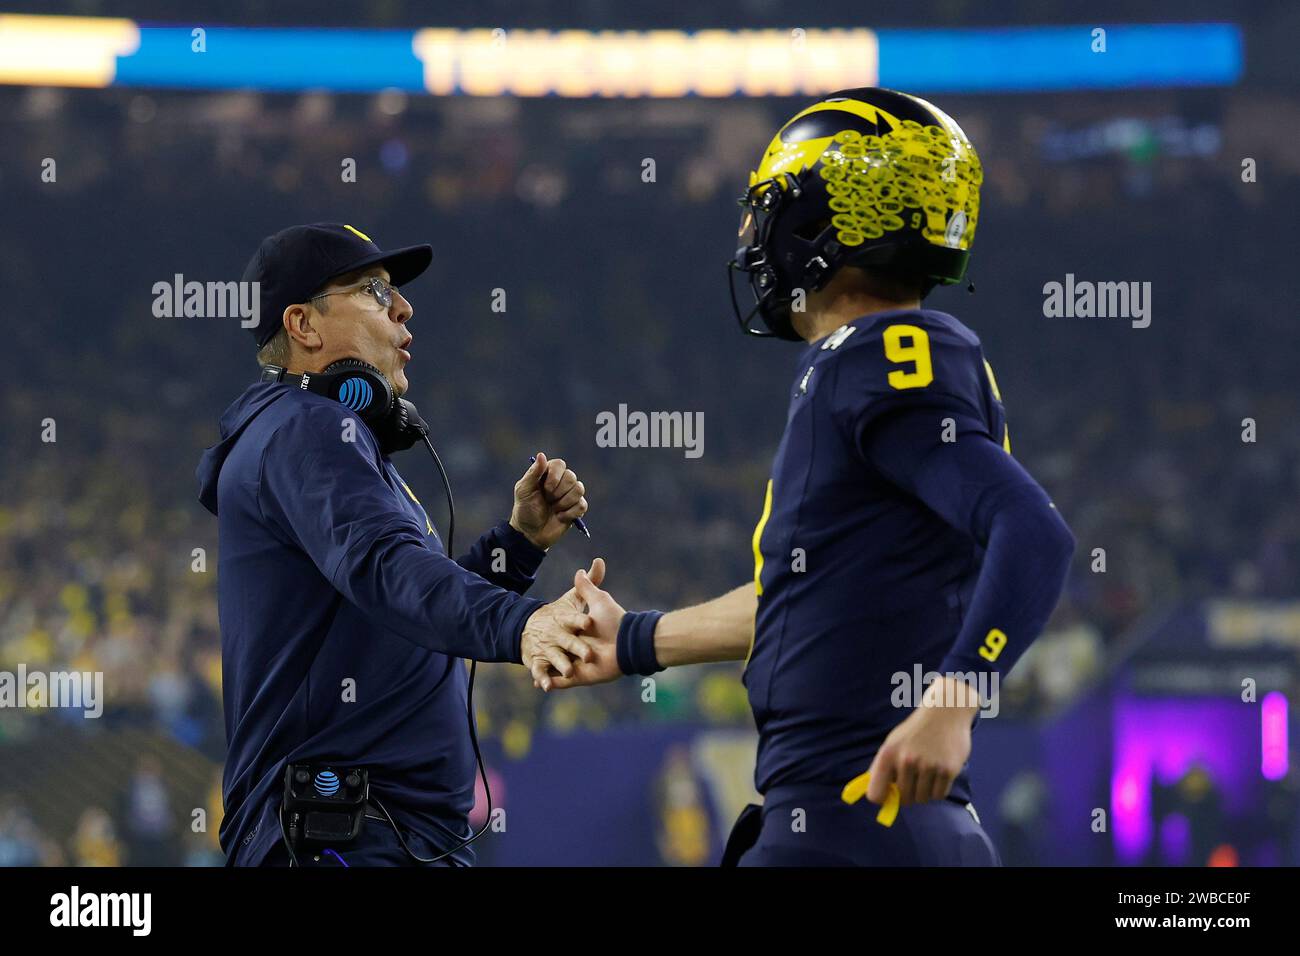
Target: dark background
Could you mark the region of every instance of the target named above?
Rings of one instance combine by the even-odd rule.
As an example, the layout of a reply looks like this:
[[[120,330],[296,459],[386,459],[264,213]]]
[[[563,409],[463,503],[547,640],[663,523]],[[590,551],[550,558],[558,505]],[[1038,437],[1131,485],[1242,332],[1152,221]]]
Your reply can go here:
[[[749,541],[782,425],[795,348],[741,338],[731,317],[723,269],[733,247],[737,197],[764,144],[805,99],[622,101],[0,88],[0,313],[6,337],[0,451],[0,667],[103,670],[110,702],[100,722],[32,711],[0,711],[0,751],[30,768],[0,787],[0,863],[212,862],[216,821],[191,834],[191,807],[221,807],[214,787],[223,753],[215,597],[216,521],[197,504],[193,470],[222,410],[256,374],[251,337],[231,319],[155,319],[151,311],[155,281],[236,279],[262,236],[296,222],[349,221],[385,246],[430,241],[435,264],[414,284],[412,391],[454,480],[460,546],[508,512],[512,485],[535,450],[566,458],[587,484],[593,542],[570,537],[549,555],[535,594],[554,597],[595,553],[609,562],[608,587],[627,608],[674,607],[715,596],[753,576]],[[1032,729],[1118,678],[1119,669],[1170,609],[1228,597],[1267,607],[1295,599],[1300,568],[1300,410],[1295,381],[1300,100],[1289,42],[1300,23],[1292,4],[925,3],[870,9],[870,27],[1233,18],[1247,33],[1246,77],[1234,88],[931,97],[961,123],[981,154],[986,176],[971,273],[978,290],[940,289],[926,304],[955,314],[978,332],[1001,385],[1015,454],[1047,488],[1081,543],[1066,595],[1048,631],[1005,689],[1004,717]],[[656,705],[647,707],[631,680],[552,699],[536,694],[517,667],[481,666],[478,717],[498,779],[526,794],[536,755],[565,737],[616,735],[630,754],[644,731],[660,783],[692,777],[691,734],[753,728],[736,664],[662,674]],[[787,26],[799,19],[774,3],[656,5],[487,3],[458,9],[389,0],[357,10],[292,1],[221,3],[217,21],[236,25],[473,26],[614,28]],[[704,454],[595,447],[595,415],[619,407],[704,413]],[[1043,283],[1077,278],[1153,283],[1153,323],[1043,317]],[[40,11],[196,23],[198,6],[158,3],[45,3]],[[660,840],[673,798],[650,795],[636,836],[667,862],[706,862],[692,841]],[[446,525],[440,485],[430,462],[413,450],[396,462],[437,523]],[[1295,862],[1293,790],[1266,839],[1281,861]],[[814,25],[860,25],[858,5],[821,3]],[[1052,862],[1050,841],[1037,843],[1011,862]],[[597,746],[574,789],[605,774]],[[716,845],[725,814],[711,804],[705,844]],[[58,159],[58,183],[40,182],[42,158]],[[356,158],[358,182],[340,183],[341,158]],[[209,573],[191,572],[192,549],[206,548]],[[1258,182],[1241,182],[1243,158],[1257,160]],[[57,421],[57,443],[40,441],[44,418]],[[1107,572],[1091,571],[1091,550],[1105,548]],[[1258,441],[1241,442],[1245,417],[1257,421]],[[656,160],[657,182],[640,180],[645,157]],[[492,312],[493,289],[506,290],[507,312]]]

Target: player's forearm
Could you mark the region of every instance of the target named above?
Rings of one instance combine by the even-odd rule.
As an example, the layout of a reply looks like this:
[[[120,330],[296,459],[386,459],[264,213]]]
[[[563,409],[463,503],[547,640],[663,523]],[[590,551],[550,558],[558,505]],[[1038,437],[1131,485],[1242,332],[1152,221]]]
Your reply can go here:
[[[689,664],[746,659],[752,642],[757,600],[754,587],[751,582],[710,601],[666,614],[658,621],[654,636],[655,657],[662,666],[667,667]]]
[[[941,669],[942,673],[990,671],[1006,675],[1045,626],[1061,594],[1076,541],[1065,522],[1039,490],[1038,495],[1023,495],[1018,501],[999,510],[992,521],[986,554],[969,610],[961,630]]]

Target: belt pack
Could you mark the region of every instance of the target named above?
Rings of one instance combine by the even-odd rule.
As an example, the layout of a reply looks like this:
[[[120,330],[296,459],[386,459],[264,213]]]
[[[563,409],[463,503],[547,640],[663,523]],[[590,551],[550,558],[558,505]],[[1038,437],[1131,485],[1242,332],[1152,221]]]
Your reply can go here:
[[[285,786],[282,809],[287,841],[294,850],[309,850],[346,845],[358,837],[363,827],[369,793],[368,773],[366,769],[332,765],[303,763],[287,765],[285,773]]]

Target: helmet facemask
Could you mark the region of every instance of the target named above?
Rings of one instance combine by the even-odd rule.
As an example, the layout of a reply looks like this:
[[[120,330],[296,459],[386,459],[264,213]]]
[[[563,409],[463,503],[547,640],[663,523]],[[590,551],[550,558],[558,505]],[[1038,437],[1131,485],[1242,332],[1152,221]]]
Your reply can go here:
[[[833,273],[839,248],[829,222],[786,223],[786,219],[813,211],[796,203],[803,191],[802,177],[786,172],[779,177],[753,184],[737,202],[743,207],[739,234],[740,246],[727,266],[734,313],[744,334],[802,342],[792,323],[791,308],[800,292],[806,295],[823,287]],[[747,275],[755,303],[748,313],[742,314],[735,286],[736,271]],[[764,332],[752,327],[757,316],[770,331]],[[783,228],[775,229],[779,220]]]

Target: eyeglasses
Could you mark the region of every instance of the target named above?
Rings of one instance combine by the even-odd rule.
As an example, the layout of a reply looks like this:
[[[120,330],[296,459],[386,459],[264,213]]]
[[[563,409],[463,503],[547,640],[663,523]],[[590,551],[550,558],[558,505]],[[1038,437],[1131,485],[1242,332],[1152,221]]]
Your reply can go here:
[[[385,309],[391,308],[396,288],[377,276],[371,276],[357,286],[349,289],[315,295],[310,300],[329,296],[362,292],[369,294]]]

